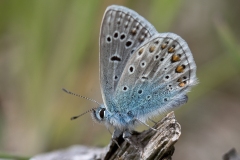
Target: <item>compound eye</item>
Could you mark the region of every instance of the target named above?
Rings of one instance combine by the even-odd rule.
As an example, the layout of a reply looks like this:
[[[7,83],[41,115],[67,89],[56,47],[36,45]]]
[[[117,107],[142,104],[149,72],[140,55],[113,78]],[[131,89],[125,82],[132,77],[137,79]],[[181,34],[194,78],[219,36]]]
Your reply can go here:
[[[107,109],[103,108],[99,111],[99,115],[101,119],[103,119],[105,114],[105,110]]]

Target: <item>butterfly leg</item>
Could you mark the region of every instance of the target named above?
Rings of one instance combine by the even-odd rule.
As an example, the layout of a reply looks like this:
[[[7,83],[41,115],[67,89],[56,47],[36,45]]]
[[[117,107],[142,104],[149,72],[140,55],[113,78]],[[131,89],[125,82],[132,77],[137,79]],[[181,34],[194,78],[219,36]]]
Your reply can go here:
[[[115,129],[112,135],[112,141],[115,142],[117,146],[121,149],[121,148],[117,140],[122,134],[122,131],[118,130]]]
[[[157,122],[156,122],[150,118],[148,118],[149,120],[155,124],[157,124]]]
[[[136,135],[140,133],[139,132],[126,130],[126,131],[123,132],[123,138],[135,148],[141,157],[142,157],[144,151],[144,147],[143,145],[138,139]],[[143,159],[145,159],[144,157]]]
[[[127,130],[123,132],[123,137],[126,141],[132,145],[137,149],[140,149],[142,152],[143,147],[141,143],[141,142],[138,141],[137,136],[134,136],[139,133],[135,131],[129,132],[131,131]]]
[[[121,135],[123,132],[119,130],[115,129],[112,136],[112,139],[116,139],[121,136]]]
[[[112,135],[112,141],[117,145],[119,149],[123,152],[123,151],[119,144],[122,144],[124,141],[123,134],[124,133],[120,130],[115,129]],[[125,159],[127,155],[127,157],[131,156],[131,154],[130,154],[126,151],[123,155],[122,154],[120,158],[118,154],[118,159]]]

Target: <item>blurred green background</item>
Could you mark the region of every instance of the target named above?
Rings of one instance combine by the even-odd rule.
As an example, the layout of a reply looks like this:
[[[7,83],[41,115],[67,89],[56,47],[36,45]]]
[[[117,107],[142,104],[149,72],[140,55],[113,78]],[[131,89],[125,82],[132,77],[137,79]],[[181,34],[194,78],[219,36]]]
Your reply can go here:
[[[102,103],[99,81],[98,40],[101,20],[106,7],[112,4],[124,5],[136,11],[151,22],[159,32],[174,32],[183,37],[188,43],[195,59],[198,68],[197,73],[200,82],[189,94],[189,102],[176,111],[176,116],[182,127],[182,135],[176,146],[174,159],[192,159],[196,160],[209,159],[220,159],[223,154],[234,146],[240,153],[240,39],[240,0],[147,0],[101,0],[50,0],[0,0],[0,152],[0,156],[6,154],[24,156],[30,156],[40,153],[68,147],[72,145],[79,144],[94,146],[106,146],[112,137],[104,126],[94,123],[88,114],[72,122],[69,118],[79,114],[97,105],[89,101],[68,95],[61,91],[62,86],[73,92],[89,97]]]

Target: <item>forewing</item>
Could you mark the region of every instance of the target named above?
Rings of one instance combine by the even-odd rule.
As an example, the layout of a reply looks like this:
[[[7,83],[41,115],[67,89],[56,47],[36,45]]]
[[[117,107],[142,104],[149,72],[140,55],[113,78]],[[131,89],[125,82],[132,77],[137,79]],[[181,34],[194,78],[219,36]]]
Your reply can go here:
[[[132,113],[135,117],[142,118],[147,117],[147,115],[153,115],[173,108],[174,107],[178,106],[187,101],[186,93],[189,91],[190,87],[197,83],[196,72],[196,66],[191,52],[186,42],[178,35],[171,33],[162,33],[154,36],[147,42],[140,46],[138,50],[136,50],[127,63],[120,80],[119,80],[114,97],[117,101],[117,105],[121,106],[123,112]]]
[[[100,37],[100,80],[103,100],[107,108],[111,111],[113,100],[112,98],[119,81],[122,75],[123,70],[126,64],[131,56],[140,45],[145,41],[157,33],[154,27],[146,20],[135,12],[127,8],[120,6],[116,6],[114,5],[107,8],[104,15],[102,22]]]

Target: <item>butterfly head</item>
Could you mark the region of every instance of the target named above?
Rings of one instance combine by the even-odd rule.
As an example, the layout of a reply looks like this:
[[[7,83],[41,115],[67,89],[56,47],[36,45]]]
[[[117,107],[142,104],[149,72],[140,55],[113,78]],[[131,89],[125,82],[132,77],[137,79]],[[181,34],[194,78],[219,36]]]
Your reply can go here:
[[[93,119],[98,122],[101,123],[105,122],[107,118],[108,112],[105,107],[104,105],[100,105],[99,107],[93,110],[92,115]]]
[[[135,125],[135,120],[133,116],[133,115],[128,114],[131,112],[129,112],[126,114],[125,114],[122,112],[116,110],[112,112],[109,111],[104,105],[100,105],[100,106],[93,110],[92,115],[93,119],[97,122],[105,124],[108,127],[113,126],[111,127],[117,128],[120,130],[130,129],[134,127]]]

